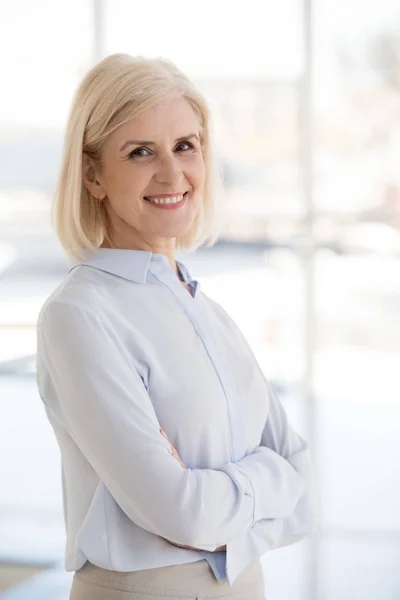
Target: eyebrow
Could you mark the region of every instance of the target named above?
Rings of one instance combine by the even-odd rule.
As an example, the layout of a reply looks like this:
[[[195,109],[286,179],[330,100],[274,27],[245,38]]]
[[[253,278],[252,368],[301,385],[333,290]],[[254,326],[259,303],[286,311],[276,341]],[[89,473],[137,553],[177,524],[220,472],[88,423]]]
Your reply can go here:
[[[122,152],[131,146],[152,145],[156,145],[155,142],[148,140],[127,140],[120,149],[120,152]],[[187,135],[177,138],[174,143],[180,142],[191,139],[192,138],[196,138],[199,142],[199,136],[195,133],[191,133]]]

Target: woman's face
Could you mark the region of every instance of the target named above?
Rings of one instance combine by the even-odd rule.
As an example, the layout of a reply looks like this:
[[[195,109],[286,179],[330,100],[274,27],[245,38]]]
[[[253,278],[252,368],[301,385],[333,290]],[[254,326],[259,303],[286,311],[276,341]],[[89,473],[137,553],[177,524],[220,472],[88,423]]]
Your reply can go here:
[[[110,242],[118,247],[152,249],[156,251],[171,250],[175,249],[175,238],[187,232],[199,210],[203,197],[205,177],[205,167],[201,149],[198,117],[188,102],[182,98],[173,98],[161,103],[121,126],[110,135],[103,147],[101,172],[96,171],[96,182],[86,182],[91,192],[98,198],[104,198],[111,225],[109,234]]]

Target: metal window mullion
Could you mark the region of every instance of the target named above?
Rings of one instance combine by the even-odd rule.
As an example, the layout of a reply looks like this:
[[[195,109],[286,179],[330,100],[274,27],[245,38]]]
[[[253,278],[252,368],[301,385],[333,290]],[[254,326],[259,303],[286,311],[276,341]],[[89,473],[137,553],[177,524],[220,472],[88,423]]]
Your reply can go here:
[[[317,324],[315,300],[315,273],[316,247],[313,233],[316,216],[313,185],[314,147],[313,71],[313,23],[314,5],[313,0],[303,0],[302,12],[303,16],[303,72],[300,83],[299,101],[300,105],[299,115],[300,139],[300,162],[302,181],[301,193],[304,206],[303,233],[303,243],[299,253],[304,276],[304,307],[303,338],[304,350],[304,376],[301,384],[302,392],[305,434],[311,450],[317,482],[320,480],[319,476],[320,468],[318,462],[318,440],[317,435],[318,429],[315,390],[315,370],[314,366],[316,347],[316,330]],[[306,598],[310,600],[318,600],[321,592],[319,583],[320,569],[320,562],[318,536],[313,536],[308,547],[306,571]],[[319,523],[320,508],[317,502],[317,520]]]

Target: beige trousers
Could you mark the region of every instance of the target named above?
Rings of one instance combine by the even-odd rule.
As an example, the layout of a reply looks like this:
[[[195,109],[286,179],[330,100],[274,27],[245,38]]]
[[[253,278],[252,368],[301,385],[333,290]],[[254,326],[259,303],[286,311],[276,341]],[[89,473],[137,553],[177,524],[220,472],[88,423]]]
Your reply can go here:
[[[171,598],[185,600],[221,599],[238,600],[264,600],[264,584],[260,560],[256,561],[244,570],[230,587],[226,580],[218,582],[206,560],[201,560],[193,563],[132,572],[123,572],[104,570],[88,562],[74,575],[71,592],[69,600],[164,600]]]

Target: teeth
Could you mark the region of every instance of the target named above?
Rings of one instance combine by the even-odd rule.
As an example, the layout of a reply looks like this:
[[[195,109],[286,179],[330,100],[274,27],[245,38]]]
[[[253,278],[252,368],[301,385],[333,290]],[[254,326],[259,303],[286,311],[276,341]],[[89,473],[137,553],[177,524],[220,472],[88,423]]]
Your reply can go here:
[[[183,199],[183,195],[179,195],[173,197],[161,199],[162,198],[152,197],[146,197],[146,201],[147,200],[153,203],[160,204],[174,204],[179,202]]]

